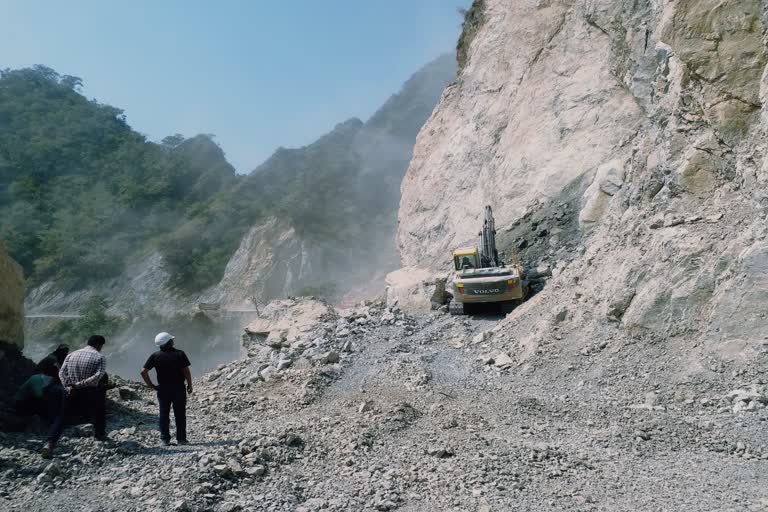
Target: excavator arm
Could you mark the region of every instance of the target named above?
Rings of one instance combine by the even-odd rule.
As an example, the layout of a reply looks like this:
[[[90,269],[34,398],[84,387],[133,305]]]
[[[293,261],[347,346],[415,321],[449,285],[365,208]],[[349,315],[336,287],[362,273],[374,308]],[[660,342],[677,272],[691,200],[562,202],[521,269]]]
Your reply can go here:
[[[501,266],[502,262],[500,261],[496,244],[496,236],[495,224],[491,206],[485,206],[483,229],[480,234],[481,240],[481,261],[484,268]]]

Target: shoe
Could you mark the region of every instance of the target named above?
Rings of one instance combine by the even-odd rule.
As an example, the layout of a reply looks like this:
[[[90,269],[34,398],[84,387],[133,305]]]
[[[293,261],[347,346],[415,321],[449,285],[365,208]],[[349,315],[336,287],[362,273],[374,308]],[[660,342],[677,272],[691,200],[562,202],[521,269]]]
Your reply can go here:
[[[50,443],[47,443],[42,449],[40,453],[42,458],[47,460],[52,458],[53,452],[53,448]]]
[[[163,446],[170,446],[170,440],[165,440],[164,438],[161,442]]]
[[[185,439],[186,440],[179,440],[177,441],[178,445],[188,445],[189,443],[189,441]]]
[[[109,437],[105,434],[101,434],[103,435],[96,435],[94,436],[95,440],[99,441],[100,442],[106,442],[110,441]]]

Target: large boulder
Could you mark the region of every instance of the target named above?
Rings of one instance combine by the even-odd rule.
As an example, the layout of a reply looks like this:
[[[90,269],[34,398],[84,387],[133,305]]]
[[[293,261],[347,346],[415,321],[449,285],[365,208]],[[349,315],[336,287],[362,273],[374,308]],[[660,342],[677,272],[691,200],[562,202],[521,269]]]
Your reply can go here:
[[[386,294],[387,306],[391,308],[398,307],[409,314],[416,315],[426,313],[440,305],[445,303],[447,298],[446,287],[446,278],[426,269],[417,267],[405,267],[388,274],[386,278]]]
[[[27,427],[28,419],[16,416],[11,405],[11,399],[18,388],[34,371],[34,364],[23,356],[21,352],[24,345],[24,284],[22,268],[9,256],[2,242],[0,242],[0,431],[22,431]]]
[[[243,344],[247,346],[252,343],[277,347],[285,344],[289,345],[308,336],[317,325],[321,323],[323,318],[334,315],[333,309],[323,301],[307,297],[299,297],[273,301],[261,310],[257,319],[247,325],[243,339]]]
[[[0,288],[2,292],[0,296],[0,342],[8,343],[22,349],[24,345],[24,284],[22,268],[9,256],[2,242],[0,242]]]

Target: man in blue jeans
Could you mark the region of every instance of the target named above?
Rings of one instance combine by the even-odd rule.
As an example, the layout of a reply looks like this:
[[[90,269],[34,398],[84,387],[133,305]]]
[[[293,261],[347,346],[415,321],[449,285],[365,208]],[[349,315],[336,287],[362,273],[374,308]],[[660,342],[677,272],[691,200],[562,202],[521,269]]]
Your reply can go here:
[[[193,391],[189,360],[184,352],[174,347],[174,337],[166,332],[161,332],[155,338],[155,344],[159,349],[148,358],[141,371],[142,378],[147,385],[157,391],[159,406],[159,427],[163,444],[167,446],[170,442],[170,410],[173,408],[176,425],[176,438],[179,445],[187,444],[186,427],[186,393],[192,393]],[[156,369],[158,385],[154,385],[149,376],[149,370]]]

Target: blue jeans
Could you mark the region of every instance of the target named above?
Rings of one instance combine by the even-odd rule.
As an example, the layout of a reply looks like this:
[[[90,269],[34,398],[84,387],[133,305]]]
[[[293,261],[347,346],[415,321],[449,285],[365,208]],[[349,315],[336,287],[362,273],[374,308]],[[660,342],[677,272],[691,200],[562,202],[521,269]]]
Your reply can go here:
[[[187,441],[186,430],[186,390],[183,383],[177,386],[163,386],[159,388],[157,393],[159,405],[159,427],[162,441],[170,441],[170,412],[172,406],[176,425],[176,440],[183,442]]]

